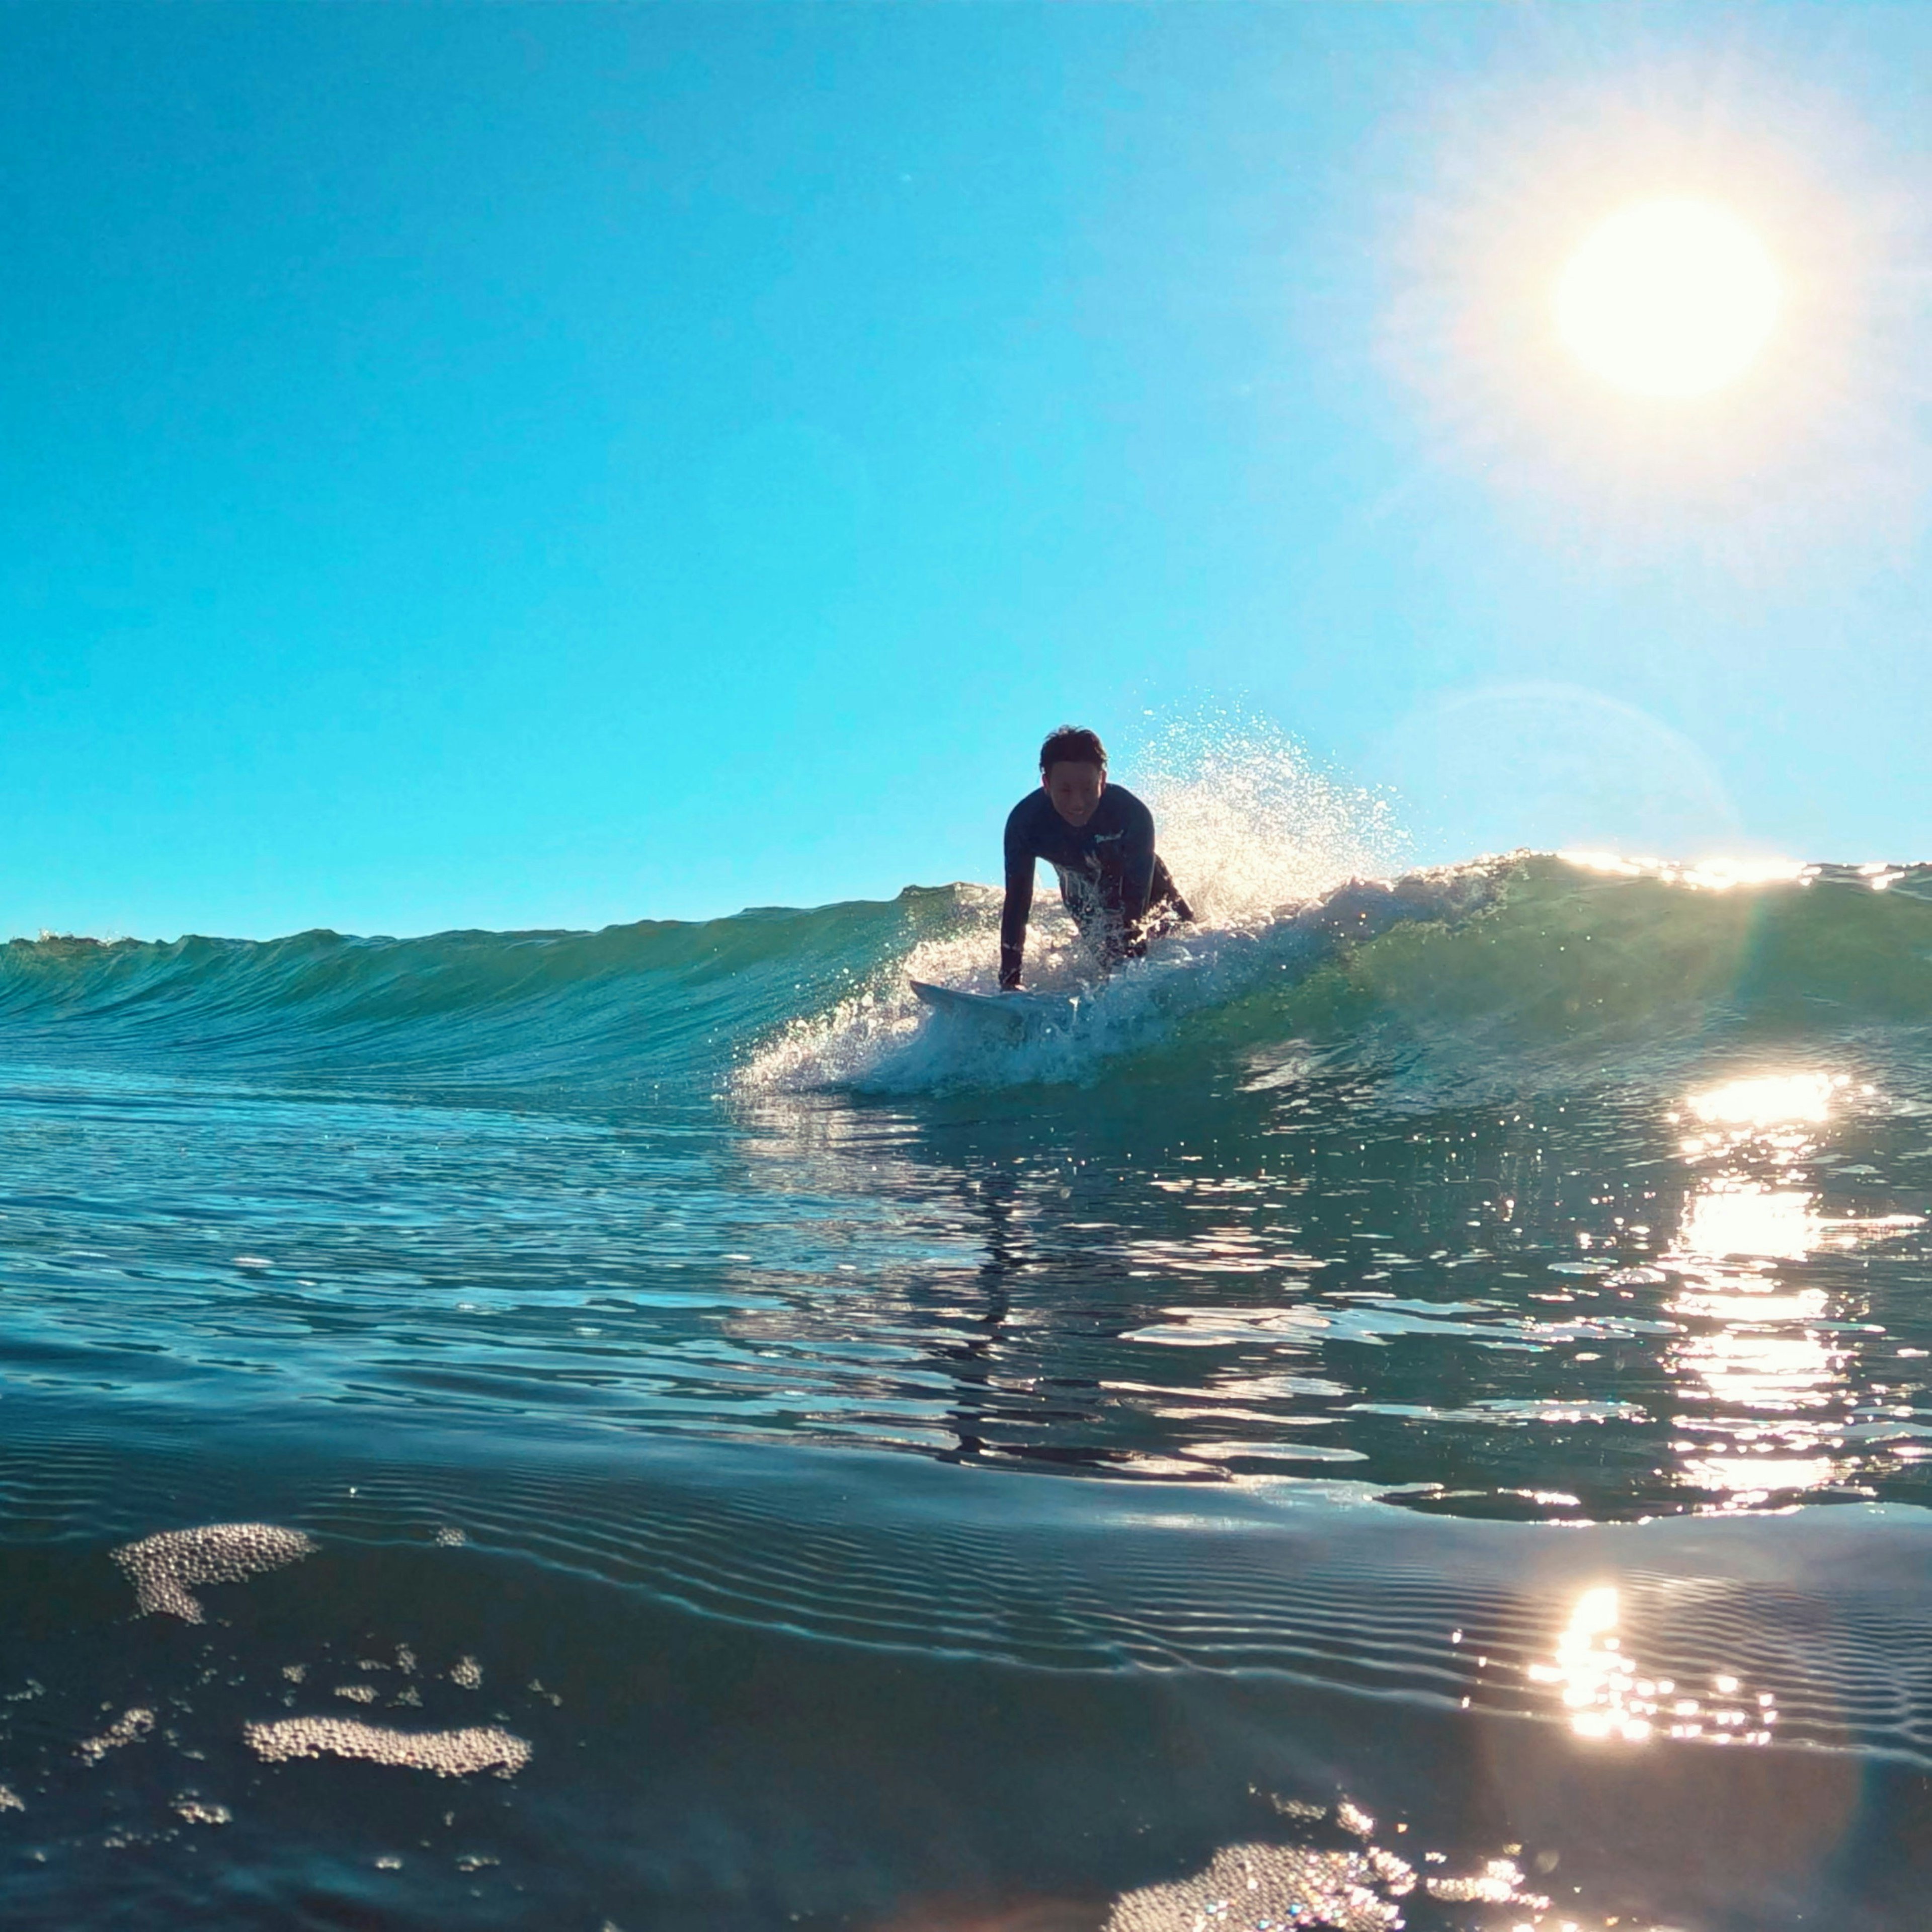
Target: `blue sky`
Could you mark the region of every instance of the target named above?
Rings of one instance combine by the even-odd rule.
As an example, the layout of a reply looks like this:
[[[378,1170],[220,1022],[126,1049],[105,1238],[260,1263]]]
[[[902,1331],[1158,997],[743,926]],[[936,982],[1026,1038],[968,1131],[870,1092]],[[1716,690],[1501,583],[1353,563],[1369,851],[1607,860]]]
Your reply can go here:
[[[1924,8],[328,7],[15,7],[0,16],[0,194],[8,267],[0,376],[0,928],[169,934],[577,925],[890,894],[906,882],[994,876],[998,832],[1046,728],[1076,718],[1118,742],[1202,705],[1241,700],[1361,783],[1396,787],[1424,857],[1588,837],[1849,858],[1932,856],[1928,762],[1927,254],[1912,224],[1928,156],[1932,19]],[[1713,414],[1632,425],[1511,348],[1499,262],[1534,285],[1565,226],[1706,164],[1720,192],[1778,240],[1811,333]],[[1675,494],[1713,448],[1731,466],[1722,487]]]

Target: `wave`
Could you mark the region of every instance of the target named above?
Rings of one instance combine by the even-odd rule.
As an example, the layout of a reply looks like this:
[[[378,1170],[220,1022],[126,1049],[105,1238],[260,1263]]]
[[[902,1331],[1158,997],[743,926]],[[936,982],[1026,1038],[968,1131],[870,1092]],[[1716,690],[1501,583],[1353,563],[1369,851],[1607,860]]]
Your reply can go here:
[[[822,998],[956,916],[953,891],[910,888],[892,902],[838,904],[809,910],[758,909],[708,922],[644,921],[592,932],[450,932],[416,938],[358,938],[319,930],[263,942],[191,937],[168,944],[50,937],[0,947],[0,1052],[16,1063],[142,1060],[146,1064],[254,1072],[338,1071],[498,1081],[569,1079],[602,1075],[664,1077],[729,1058],[733,1045],[800,997]]]
[[[169,944],[47,938],[0,946],[0,1055],[14,1064],[138,1064],[148,1070],[436,1084],[667,1085],[759,1094],[834,1087],[898,1091],[1099,1081],[1130,1066],[1144,1076],[1216,1069],[1264,1084],[1338,1063],[1456,1078],[1606,1070],[1623,1078],[1725,1043],[1860,1039],[1885,1052],[1932,1024],[1932,867],[1792,866],[1753,878],[1585,855],[1516,854],[1376,882],[1356,879],[1262,910],[1234,896],[1140,962],[1100,982],[1057,908],[1036,919],[1030,981],[1069,994],[1064,1018],[1016,1043],[927,1013],[910,994],[911,976],[986,990],[993,984],[998,896],[984,886],[908,887],[892,901],[750,911],[708,922],[644,922],[593,932],[454,932],[406,940],[309,932],[266,942],[190,938]]]

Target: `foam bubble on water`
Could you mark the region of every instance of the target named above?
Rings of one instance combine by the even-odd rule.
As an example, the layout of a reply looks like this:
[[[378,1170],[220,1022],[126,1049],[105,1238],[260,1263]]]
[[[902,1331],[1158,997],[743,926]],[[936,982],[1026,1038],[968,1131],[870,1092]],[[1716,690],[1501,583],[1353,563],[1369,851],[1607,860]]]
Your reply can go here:
[[[127,1573],[135,1587],[140,1614],[170,1614],[194,1624],[205,1621],[202,1607],[188,1586],[233,1582],[282,1568],[314,1553],[320,1546],[304,1533],[264,1523],[228,1523],[159,1533],[112,1551],[112,1559]]]
[[[23,1810],[26,1808],[24,1802],[8,1786],[0,1785],[0,1812],[11,1810]]]
[[[460,1777],[487,1770],[508,1778],[528,1764],[532,1752],[528,1742],[494,1726],[428,1732],[409,1732],[352,1720],[329,1718],[299,1718],[244,1724],[244,1741],[261,1759],[272,1762],[331,1756],[429,1772],[440,1777]]]
[[[1505,1858],[1486,1861],[1480,1872],[1461,1876],[1429,1876],[1424,1884],[1431,1897],[1445,1902],[1526,1904],[1535,1907],[1546,1906],[1547,1900],[1525,1891],[1525,1874],[1514,1859]]]
[[[155,1721],[154,1713],[149,1709],[130,1708],[120,1719],[100,1735],[81,1741],[76,1747],[76,1753],[86,1763],[97,1763],[111,1751],[144,1740],[152,1732]]]
[[[1552,1901],[1530,1888],[1522,1868],[1511,1857],[1486,1860],[1480,1871],[1467,1876],[1419,1876],[1415,1863],[1373,1843],[1359,1851],[1251,1844],[1226,1847],[1192,1877],[1125,1893],[1115,1901],[1102,1931],[1109,1932],[1294,1932],[1294,1928],[1331,1928],[1331,1932],[1396,1932],[1406,1922],[1401,1903],[1420,1889],[1439,1901],[1514,1905],[1530,1913],[1540,1924]],[[1375,1821],[1345,1799],[1335,1812],[1336,1824],[1365,1840],[1372,1836]],[[1431,1852],[1425,1862],[1440,1862],[1443,1855]]]
[[[1193,1932],[1202,1925],[1223,1928],[1223,1932],[1256,1932],[1258,1928],[1326,1927],[1340,1932],[1396,1932],[1405,1916],[1394,1898],[1414,1886],[1391,1871],[1387,1875],[1364,1852],[1249,1844],[1225,1848],[1198,1874],[1172,1883],[1150,1886],[1125,1894],[1115,1901],[1102,1932]]]

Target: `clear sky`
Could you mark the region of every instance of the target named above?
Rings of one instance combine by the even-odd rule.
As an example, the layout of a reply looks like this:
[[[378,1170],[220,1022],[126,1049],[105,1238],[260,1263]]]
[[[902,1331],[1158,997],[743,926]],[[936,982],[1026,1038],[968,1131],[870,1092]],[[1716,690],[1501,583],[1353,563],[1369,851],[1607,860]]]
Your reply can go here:
[[[0,11],[0,189],[7,267],[0,370],[0,930],[170,934],[578,925],[892,893],[903,884],[996,876],[998,832],[1046,728],[1072,718],[1119,742],[1202,705],[1241,701],[1363,784],[1395,787],[1424,857],[1570,840],[1846,858],[1932,856],[1928,416],[1932,8],[946,5],[134,5]],[[1765,345],[1709,394],[1632,394],[1559,340],[1558,280],[1606,218],[1664,197],[1719,209],[1777,277]]]

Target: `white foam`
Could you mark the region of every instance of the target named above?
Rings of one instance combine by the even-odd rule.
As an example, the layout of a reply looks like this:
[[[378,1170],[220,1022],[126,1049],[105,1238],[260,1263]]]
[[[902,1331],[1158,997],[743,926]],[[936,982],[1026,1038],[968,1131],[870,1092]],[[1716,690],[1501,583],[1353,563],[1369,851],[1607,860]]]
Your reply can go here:
[[[1102,1932],[1255,1932],[1316,1924],[1340,1932],[1396,1932],[1406,1922],[1400,1901],[1418,1891],[1419,1874],[1412,1861],[1372,1844],[1360,1852],[1250,1844],[1225,1848],[1200,1873],[1177,1882],[1128,1892],[1116,1900]],[[1487,1860],[1480,1871],[1468,1876],[1430,1876],[1420,1879],[1421,1889],[1439,1900],[1514,1905],[1534,1916],[1548,1912],[1551,1900],[1529,1888],[1524,1872],[1512,1858]],[[1345,1800],[1336,1812],[1336,1822],[1365,1840],[1372,1834],[1374,1821]],[[1319,1815],[1319,1807],[1291,1807],[1276,1800],[1278,1809]]]
[[[1413,1878],[1387,1870],[1366,1853],[1250,1844],[1218,1852],[1204,1870],[1190,1878],[1128,1892],[1116,1900],[1102,1932],[1196,1932],[1204,1925],[1222,1928],[1222,1932],[1254,1932],[1257,1928],[1318,1924],[1342,1932],[1396,1932],[1405,1917],[1394,1898],[1413,1888]]]
[[[532,1751],[526,1742],[494,1726],[429,1732],[409,1732],[344,1718],[299,1718],[244,1724],[244,1742],[265,1761],[274,1762],[332,1756],[429,1772],[440,1777],[459,1777],[488,1770],[508,1778],[528,1764]]]
[[[170,1614],[194,1624],[204,1621],[203,1609],[188,1587],[236,1581],[284,1567],[315,1552],[320,1545],[304,1533],[263,1523],[228,1523],[159,1533],[112,1551],[112,1559],[128,1574],[135,1588],[141,1614]]]
[[[920,942],[880,975],[866,994],[824,1014],[795,1022],[754,1056],[739,1076],[738,1090],[748,1095],[843,1086],[884,1092],[1084,1082],[1096,1076],[1110,1060],[1156,1044],[1190,1016],[1222,1006],[1284,973],[1300,977],[1332,956],[1339,942],[1370,940],[1405,920],[1458,917],[1487,902],[1495,874],[1479,867],[1410,876],[1394,884],[1353,879],[1303,904],[1281,907],[1270,915],[1184,928],[1160,944],[1150,955],[1096,982],[1070,922],[1056,907],[1034,920],[1046,940],[1028,982],[1037,990],[1070,994],[1067,1012],[1028,1026],[1022,1037],[920,1006],[907,983],[913,977],[988,992],[994,986],[997,900],[993,894],[980,933]]]
[[[145,1740],[152,1731],[156,1720],[153,1711],[139,1708],[130,1709],[104,1732],[80,1742],[76,1747],[77,1754],[87,1763],[97,1763],[110,1751]]]

